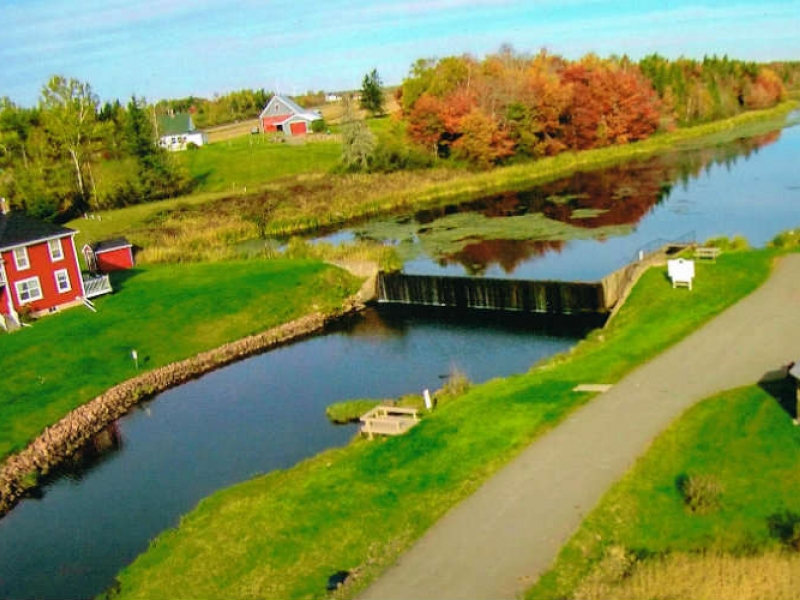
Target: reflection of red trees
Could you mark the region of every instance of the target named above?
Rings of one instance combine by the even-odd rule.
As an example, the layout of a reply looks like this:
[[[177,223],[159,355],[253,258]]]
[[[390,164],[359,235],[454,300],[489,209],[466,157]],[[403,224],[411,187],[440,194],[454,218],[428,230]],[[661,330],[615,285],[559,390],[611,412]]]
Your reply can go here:
[[[461,211],[477,212],[488,218],[501,218],[540,212],[550,219],[587,229],[636,224],[657,204],[667,196],[675,183],[688,181],[712,165],[731,165],[779,139],[780,130],[755,137],[737,140],[725,145],[663,156],[627,165],[586,173],[577,173],[571,177],[522,192],[511,192],[478,200],[458,207],[452,206],[420,212],[415,217],[418,223],[429,223],[446,215]],[[536,240],[493,240],[471,242],[458,252],[445,256],[443,262],[460,263],[472,274],[482,274],[491,264],[498,264],[509,274],[520,264],[531,258],[562,249],[564,241]],[[599,211],[595,216],[575,217],[575,210]]]
[[[566,242],[561,240],[486,240],[469,244],[460,251],[447,256],[443,262],[448,263],[458,263],[463,265],[469,274],[474,275],[482,274],[493,264],[497,264],[507,273],[513,272],[518,266],[532,257],[541,256],[553,251],[560,252]]]
[[[649,165],[640,169],[614,168],[599,172],[577,174],[572,178],[543,187],[543,192],[547,197],[568,196],[572,190],[580,190],[580,194],[564,202],[547,202],[542,211],[548,218],[583,228],[591,229],[595,228],[620,225],[629,225],[637,223],[648,213],[653,206],[660,202],[668,190],[663,183],[669,180],[667,170]],[[580,210],[600,211],[592,216],[574,217],[574,212]]]

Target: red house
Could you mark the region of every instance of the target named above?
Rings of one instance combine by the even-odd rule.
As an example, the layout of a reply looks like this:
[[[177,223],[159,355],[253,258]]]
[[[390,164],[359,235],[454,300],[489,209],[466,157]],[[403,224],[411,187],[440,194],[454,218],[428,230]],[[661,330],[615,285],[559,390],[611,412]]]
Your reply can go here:
[[[7,328],[19,325],[19,311],[29,311],[34,316],[55,312],[61,309],[82,303],[86,295],[74,241],[77,231],[32,219],[20,213],[9,213],[3,201],[0,213],[0,326]]]
[[[134,267],[134,259],[132,245],[126,238],[116,238],[114,239],[102,241],[91,245],[86,244],[82,249],[86,264],[91,272],[99,272],[106,273],[112,271],[128,269]]]
[[[263,133],[281,132],[288,136],[301,135],[312,131],[312,123],[323,118],[317,113],[307,111],[287,97],[274,95],[259,116],[259,123]]]

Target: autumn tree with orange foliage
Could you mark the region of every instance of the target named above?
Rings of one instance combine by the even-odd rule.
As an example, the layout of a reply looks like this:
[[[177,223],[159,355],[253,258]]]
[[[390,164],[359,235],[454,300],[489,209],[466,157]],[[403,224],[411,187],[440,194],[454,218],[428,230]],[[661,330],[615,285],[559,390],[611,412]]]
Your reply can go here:
[[[571,104],[566,110],[568,124],[565,128],[565,143],[572,149],[585,149],[632,142],[646,138],[657,130],[660,119],[660,101],[650,82],[643,77],[637,66],[627,62],[617,63],[600,60],[592,55],[566,67],[562,75],[562,82],[571,88]]]
[[[673,62],[653,54],[636,64],[628,59],[601,59],[591,54],[572,62],[543,51],[533,55],[519,54],[506,46],[480,61],[468,55],[416,61],[398,93],[410,140],[438,157],[454,155],[484,169],[515,157],[537,158],[556,154],[567,149],[581,149],[635,142],[663,129],[731,116],[742,110],[772,106],[785,97],[783,80],[772,70],[753,63],[713,57],[698,61],[682,58]]]

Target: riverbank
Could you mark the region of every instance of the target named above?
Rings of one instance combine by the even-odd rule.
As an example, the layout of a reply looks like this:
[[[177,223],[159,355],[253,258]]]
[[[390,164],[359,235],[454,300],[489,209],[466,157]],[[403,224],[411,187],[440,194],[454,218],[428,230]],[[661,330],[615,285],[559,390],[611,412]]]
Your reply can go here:
[[[466,497],[537,437],[559,424],[570,412],[589,401],[592,395],[572,391],[579,383],[614,383],[636,366],[650,359],[756,288],[767,276],[774,253],[767,251],[724,254],[716,264],[699,264],[693,292],[672,289],[660,269],[648,272],[637,285],[626,304],[609,328],[593,334],[570,353],[550,360],[525,374],[480,385],[431,413],[404,437],[372,442],[359,441],[344,448],[328,451],[291,469],[276,472],[220,492],[201,502],[195,511],[185,516],[178,529],[165,532],[154,541],[150,549],[119,575],[120,598],[185,597],[321,597],[330,575],[344,570],[352,575],[334,597],[353,597],[388,566],[446,512]]]
[[[345,224],[376,216],[465,203],[485,196],[524,189],[571,175],[576,172],[596,170],[674,150],[720,143],[738,138],[766,133],[785,126],[786,116],[799,105],[797,101],[788,101],[770,110],[748,112],[733,118],[656,135],[636,143],[580,152],[565,152],[559,155],[480,172],[444,167],[384,174],[308,175],[271,183],[256,190],[199,201],[192,196],[131,207],[103,213],[102,220],[76,220],[68,224],[81,231],[78,241],[126,235],[134,243],[148,249],[147,254],[154,263],[179,257],[210,260],[232,257],[237,242],[267,236],[281,237],[304,234],[321,229],[341,227]],[[265,202],[270,207],[264,231],[259,232],[250,215],[263,214]],[[161,235],[154,223],[170,228],[171,236]]]
[[[247,335],[209,350],[201,346],[208,341],[251,329],[254,324],[218,317],[213,335],[203,335],[202,328],[207,319],[199,306],[186,297],[187,309],[192,305],[197,314],[185,317],[187,331],[196,337],[189,343],[202,352],[188,359],[167,361],[161,365],[151,337],[158,336],[179,353],[185,351],[181,338],[183,329],[170,312],[162,314],[163,321],[151,314],[148,323],[135,322],[136,333],[150,345],[130,344],[141,349],[142,369],[155,367],[133,378],[111,385],[91,400],[80,402],[82,387],[69,386],[75,369],[89,370],[84,376],[97,380],[104,366],[102,362],[86,362],[92,350],[86,347],[87,356],[62,357],[48,374],[49,381],[40,377],[40,388],[50,383],[49,397],[37,398],[14,388],[14,374],[22,369],[27,353],[39,354],[40,336],[52,345],[53,339],[79,331],[108,356],[108,346],[124,341],[127,331],[119,319],[132,309],[123,299],[145,302],[154,311],[155,297],[135,298],[137,292],[148,293],[130,279],[118,294],[99,303],[100,312],[96,315],[84,312],[69,312],[37,322],[33,329],[21,331],[3,340],[6,345],[13,344],[19,356],[6,355],[3,359],[5,402],[0,404],[2,429],[19,432],[25,423],[29,429],[55,413],[56,417],[39,427],[40,434],[17,453],[7,457],[0,468],[0,516],[8,511],[37,481],[133,406],[169,388],[242,358],[314,333],[341,316],[361,309],[374,291],[374,279],[368,277],[359,291],[353,293],[355,279],[340,276],[330,267],[307,261],[258,265],[254,262],[222,265],[226,273],[219,272],[219,266],[207,275],[217,285],[226,281],[238,293],[254,277],[271,275],[272,290],[253,299],[260,300],[270,320],[288,313],[277,304],[284,304],[288,291],[302,284],[309,286],[308,295],[295,294],[299,310],[306,309],[309,314],[255,334]],[[197,285],[195,267],[187,271],[164,269],[162,273],[175,287],[181,288],[181,281],[189,282],[190,287]],[[29,399],[40,403],[41,407],[29,406],[31,413],[24,421],[19,417],[19,402]],[[217,312],[229,304],[217,293],[206,298]],[[50,397],[74,405],[59,415],[58,403],[46,401]],[[239,303],[245,322],[248,316],[259,322],[258,313],[249,311]],[[117,375],[111,368],[111,372],[107,382]],[[122,304],[109,307],[109,301]],[[188,288],[182,288],[185,296],[189,295]],[[7,446],[14,440],[4,439]],[[30,388],[30,374],[26,379]]]

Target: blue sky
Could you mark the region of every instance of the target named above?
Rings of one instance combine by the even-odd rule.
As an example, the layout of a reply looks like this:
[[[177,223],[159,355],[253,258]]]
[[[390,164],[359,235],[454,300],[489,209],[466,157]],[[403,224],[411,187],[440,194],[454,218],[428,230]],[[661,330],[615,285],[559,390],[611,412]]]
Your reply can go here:
[[[243,88],[260,88],[294,95],[309,90],[358,89],[364,74],[376,67],[386,84],[400,83],[415,59],[469,53],[481,57],[508,42],[519,51],[537,52],[542,47],[571,59],[592,51],[602,56],[625,54],[637,59],[654,51],[671,58],[723,54],[749,60],[800,59],[800,0],[726,1],[643,0],[610,2],[587,0],[410,0],[406,1],[214,0],[0,0],[0,18],[3,34],[0,44],[0,95],[26,106],[36,103],[42,86],[51,75],[58,74],[89,82],[101,99],[127,99],[133,94],[152,100],[196,95],[207,96]]]

